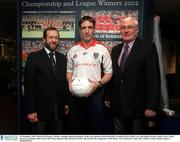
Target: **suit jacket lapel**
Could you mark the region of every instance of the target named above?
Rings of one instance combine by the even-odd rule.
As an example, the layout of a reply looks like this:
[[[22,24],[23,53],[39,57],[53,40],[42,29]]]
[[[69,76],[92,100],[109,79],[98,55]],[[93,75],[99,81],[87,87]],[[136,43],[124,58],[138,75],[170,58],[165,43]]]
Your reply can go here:
[[[52,74],[55,74],[53,72],[53,68],[51,62],[51,61],[45,50],[46,49],[42,49],[42,55],[41,53],[42,57],[43,63],[46,67],[47,65],[47,71],[49,71],[49,74],[54,77],[56,77]]]
[[[115,55],[114,58],[114,63],[115,61],[114,65],[115,63],[115,67],[120,73],[120,68],[118,64],[118,60],[121,53],[121,52],[123,45],[124,44],[120,44],[117,48],[117,49],[114,54]]]
[[[136,55],[137,51],[136,53],[138,46],[138,39],[136,39],[129,54],[126,62],[125,69],[124,73],[126,73],[126,70],[130,64],[131,60],[135,60],[133,59],[137,57]]]
[[[60,63],[61,63],[59,56],[57,55],[57,51],[55,52],[56,60],[56,75],[58,75],[59,69],[58,67],[61,67]]]

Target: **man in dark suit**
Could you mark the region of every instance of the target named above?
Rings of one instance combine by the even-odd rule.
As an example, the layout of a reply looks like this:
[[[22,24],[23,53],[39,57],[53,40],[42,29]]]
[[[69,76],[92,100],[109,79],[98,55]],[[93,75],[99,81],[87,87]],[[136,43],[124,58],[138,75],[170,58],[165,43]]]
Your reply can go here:
[[[27,59],[25,69],[25,92],[27,103],[27,116],[28,120],[32,123],[32,134],[61,134],[63,125],[63,116],[67,113],[68,107],[66,104],[66,96],[68,92],[68,87],[66,80],[66,65],[67,61],[65,56],[55,51],[57,49],[59,38],[59,31],[53,27],[49,27],[44,30],[43,35],[43,40],[45,45],[43,49],[33,53],[30,53]]]
[[[110,95],[110,101],[105,101],[105,105],[110,107],[111,105],[114,116],[113,122],[114,124],[114,130],[115,134],[143,134],[145,131],[145,120],[153,117],[156,115],[159,101],[160,88],[159,73],[159,67],[157,54],[155,46],[150,42],[146,42],[141,40],[137,38],[138,32],[138,22],[135,18],[131,17],[126,17],[121,23],[120,27],[121,29],[121,34],[123,41],[123,43],[113,48],[111,56],[112,56],[113,73],[113,77],[111,81],[107,87],[106,94]]]

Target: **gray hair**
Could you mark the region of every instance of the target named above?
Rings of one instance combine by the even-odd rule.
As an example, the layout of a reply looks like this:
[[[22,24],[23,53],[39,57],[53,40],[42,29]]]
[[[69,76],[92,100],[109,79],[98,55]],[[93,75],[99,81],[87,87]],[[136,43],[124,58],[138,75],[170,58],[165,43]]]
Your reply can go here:
[[[138,26],[138,20],[134,17],[127,17],[123,19],[122,22],[125,21],[133,21],[137,28]]]

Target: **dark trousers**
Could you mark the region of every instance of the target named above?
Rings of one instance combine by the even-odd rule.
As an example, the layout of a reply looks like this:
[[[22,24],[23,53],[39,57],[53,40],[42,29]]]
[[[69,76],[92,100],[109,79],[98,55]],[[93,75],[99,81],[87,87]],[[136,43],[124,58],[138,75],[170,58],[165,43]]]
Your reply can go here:
[[[88,97],[80,98],[73,96],[71,100],[71,102],[69,108],[70,114],[69,112],[68,127],[68,133],[73,134],[102,134],[103,124],[103,91],[102,89],[98,89],[97,91],[90,96]]]
[[[114,133],[117,134],[144,134],[145,132],[146,122],[144,118],[145,117],[127,117],[129,118],[121,116],[117,116],[113,118],[115,119],[113,121],[114,125]]]
[[[58,120],[54,121],[41,121],[37,122],[32,125],[32,134],[62,134],[63,123],[62,120]]]

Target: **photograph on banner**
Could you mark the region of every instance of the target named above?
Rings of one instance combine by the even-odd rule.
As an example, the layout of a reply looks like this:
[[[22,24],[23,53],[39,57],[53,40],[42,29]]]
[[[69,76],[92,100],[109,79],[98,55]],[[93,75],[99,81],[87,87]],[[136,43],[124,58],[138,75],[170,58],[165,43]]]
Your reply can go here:
[[[22,16],[22,22],[21,27],[22,25],[22,38],[42,38],[43,32],[44,29],[51,26],[56,27],[60,32],[60,38],[75,38],[75,15],[70,12],[67,11],[63,13],[64,12],[57,12],[53,11],[49,12],[41,12],[33,11],[32,13],[28,11],[29,12],[24,12]]]
[[[26,60],[29,53],[38,51],[39,50],[43,48],[44,46],[44,42],[41,40],[23,40],[22,43],[22,67],[26,66],[25,65]],[[62,40],[58,42],[60,43],[59,44],[57,50],[58,51],[63,54],[66,55],[67,51],[75,44],[75,41],[74,40],[70,41],[72,40]]]
[[[120,41],[101,41],[102,44],[106,46],[105,47],[109,50],[107,51],[111,52],[113,47],[117,46],[117,45],[122,43],[122,41],[118,40]]]
[[[128,16],[135,17],[137,20],[138,18],[138,10],[82,10],[81,13],[81,17],[85,16],[89,16],[93,17],[96,21],[96,28],[95,26],[96,31],[94,36],[98,39],[120,39],[120,26],[119,26],[122,20],[123,19]]]

